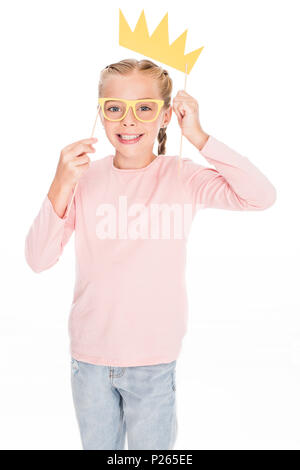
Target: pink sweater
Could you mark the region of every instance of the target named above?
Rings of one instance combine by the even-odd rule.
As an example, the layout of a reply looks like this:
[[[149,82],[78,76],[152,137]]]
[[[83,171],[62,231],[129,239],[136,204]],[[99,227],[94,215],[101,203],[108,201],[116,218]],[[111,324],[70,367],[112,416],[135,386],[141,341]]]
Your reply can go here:
[[[273,205],[276,199],[276,190],[267,178],[250,161],[210,135],[200,153],[216,168],[205,167],[188,158],[182,158],[180,174],[176,156],[160,155],[147,166],[139,169],[117,169],[113,163],[113,154],[92,163],[80,180],[68,216],[61,219],[56,213],[47,195],[28,232],[25,244],[25,256],[30,267],[37,273],[50,268],[57,262],[73,231],[75,230],[76,278],[69,320],[70,352],[75,359],[93,364],[119,366],[136,366],[170,362],[178,358],[183,338],[187,330],[188,307],[185,280],[186,245],[193,218],[200,209],[211,208],[234,210],[264,210]],[[161,212],[161,217],[157,217],[157,207]]]

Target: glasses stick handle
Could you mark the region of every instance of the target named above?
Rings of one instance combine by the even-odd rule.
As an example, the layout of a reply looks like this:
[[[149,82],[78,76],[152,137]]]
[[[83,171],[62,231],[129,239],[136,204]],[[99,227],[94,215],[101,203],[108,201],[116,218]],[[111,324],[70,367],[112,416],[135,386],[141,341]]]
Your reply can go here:
[[[73,202],[74,197],[78,186],[78,182],[77,182],[74,188],[71,200],[67,209],[65,217],[69,216],[68,215]],[[95,129],[99,112],[98,108],[97,107],[97,112],[91,136],[91,139],[94,135]]]
[[[182,129],[181,131],[180,148],[178,163],[178,176],[180,173],[181,166],[182,160],[181,161],[182,150],[182,136],[183,138]],[[186,91],[187,73],[187,65],[189,64],[185,64],[185,78],[184,87],[184,91]]]

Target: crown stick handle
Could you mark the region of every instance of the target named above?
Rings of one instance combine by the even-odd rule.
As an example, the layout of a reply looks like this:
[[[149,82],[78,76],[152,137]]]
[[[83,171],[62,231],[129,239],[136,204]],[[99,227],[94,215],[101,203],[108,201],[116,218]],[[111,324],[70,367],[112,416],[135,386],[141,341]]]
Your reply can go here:
[[[74,188],[71,200],[68,208],[66,213],[66,217],[68,216],[70,209],[72,205],[73,200],[78,186],[78,182],[77,182]],[[94,135],[95,129],[98,116],[99,110],[99,104],[97,107],[97,112],[91,136],[91,139]]]
[[[178,175],[180,172],[181,165],[182,161],[181,159],[182,151],[182,136],[183,138],[182,129],[181,131],[180,148],[180,150],[178,162]],[[184,87],[184,91],[186,91],[187,73],[187,65],[189,64],[185,64],[185,78]]]

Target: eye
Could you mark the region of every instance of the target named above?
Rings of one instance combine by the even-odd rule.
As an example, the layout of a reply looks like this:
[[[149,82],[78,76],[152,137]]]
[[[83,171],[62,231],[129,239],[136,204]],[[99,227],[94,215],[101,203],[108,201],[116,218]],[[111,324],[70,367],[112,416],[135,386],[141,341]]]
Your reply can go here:
[[[148,108],[148,110],[151,110],[151,108],[147,106],[142,106],[139,108]]]
[[[107,111],[111,111],[113,109],[120,109],[116,106],[114,106],[107,109],[109,110]]]

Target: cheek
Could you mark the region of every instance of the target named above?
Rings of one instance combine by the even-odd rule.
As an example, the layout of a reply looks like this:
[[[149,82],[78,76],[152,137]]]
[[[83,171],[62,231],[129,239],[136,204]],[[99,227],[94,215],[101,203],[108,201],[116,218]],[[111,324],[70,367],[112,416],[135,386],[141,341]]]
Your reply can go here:
[[[116,136],[114,135],[118,132],[117,131],[114,127],[115,126],[110,126],[112,125],[106,123],[104,126],[105,130],[105,131],[107,135],[108,136],[112,138]]]
[[[118,139],[116,135],[117,131],[117,130],[114,129],[113,126],[110,126],[105,124],[103,127],[107,138],[113,146],[114,145],[118,142]]]
[[[153,139],[155,139],[158,135],[158,134],[160,127],[158,124],[154,124],[156,125],[149,126],[148,128],[145,128],[145,133]]]

